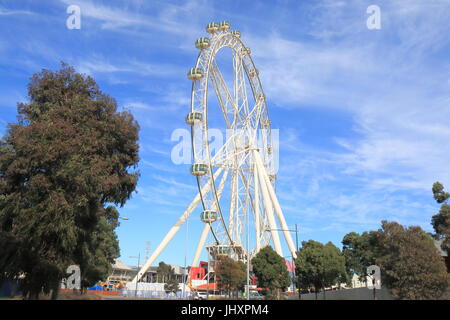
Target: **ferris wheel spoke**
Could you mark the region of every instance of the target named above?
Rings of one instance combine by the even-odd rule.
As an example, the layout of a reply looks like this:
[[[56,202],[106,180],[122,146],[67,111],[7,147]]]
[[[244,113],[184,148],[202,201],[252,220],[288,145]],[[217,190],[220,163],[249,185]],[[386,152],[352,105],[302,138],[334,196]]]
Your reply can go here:
[[[243,65],[243,60],[241,55],[237,52],[233,51],[234,79],[233,85],[234,93],[234,103],[236,107],[236,114],[235,118],[241,122],[241,127],[245,126],[246,115],[249,113],[245,81],[245,75]]]
[[[211,74],[214,85],[214,89],[224,116],[226,122],[227,128],[231,128],[232,125],[228,116],[230,114],[234,114],[234,110],[236,109],[231,93],[229,91],[225,81],[214,58],[211,63]]]

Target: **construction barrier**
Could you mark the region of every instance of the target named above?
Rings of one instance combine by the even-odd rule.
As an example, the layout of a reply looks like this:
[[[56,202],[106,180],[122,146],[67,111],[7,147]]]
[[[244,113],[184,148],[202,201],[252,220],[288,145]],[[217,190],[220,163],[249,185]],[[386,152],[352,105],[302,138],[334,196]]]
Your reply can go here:
[[[167,293],[164,291],[141,290],[134,290],[125,289],[117,291],[119,296],[128,297],[144,298],[165,299],[189,299],[193,293],[189,292],[184,292],[180,291],[175,293]]]

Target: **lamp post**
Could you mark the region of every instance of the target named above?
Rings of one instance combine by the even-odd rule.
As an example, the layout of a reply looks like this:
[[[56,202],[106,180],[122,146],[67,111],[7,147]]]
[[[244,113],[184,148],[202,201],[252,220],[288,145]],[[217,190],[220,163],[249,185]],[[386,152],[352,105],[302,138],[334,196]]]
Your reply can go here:
[[[247,271],[246,280],[247,278],[246,285],[246,292],[245,290],[246,295],[246,299],[249,300],[250,298],[249,292],[250,280],[250,261],[249,242],[249,215],[247,211],[246,213],[247,232],[246,247],[247,245],[247,268],[246,273]]]
[[[187,255],[188,237],[188,233],[189,221],[187,218],[186,223],[185,243],[184,263],[183,281],[182,294],[183,299],[187,298],[186,297],[186,287],[189,277],[188,273],[186,272],[187,270]]]
[[[296,251],[298,251],[298,231],[297,224],[295,224],[295,228],[294,230],[288,229],[272,229],[268,228],[264,230],[266,231],[284,231],[295,232],[296,236]]]

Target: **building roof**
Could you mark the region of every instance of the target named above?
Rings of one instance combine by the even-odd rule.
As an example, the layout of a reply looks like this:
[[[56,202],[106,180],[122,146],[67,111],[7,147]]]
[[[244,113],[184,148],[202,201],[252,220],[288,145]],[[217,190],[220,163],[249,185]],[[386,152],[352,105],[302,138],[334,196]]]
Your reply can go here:
[[[128,270],[132,271],[133,269],[129,266],[124,263],[120,260],[119,259],[115,259],[115,262],[113,266],[113,269],[126,270]]]
[[[443,241],[442,239],[440,240],[434,240],[434,243],[439,252],[440,255],[444,257],[447,257],[448,256],[447,252],[443,251],[441,247]]]

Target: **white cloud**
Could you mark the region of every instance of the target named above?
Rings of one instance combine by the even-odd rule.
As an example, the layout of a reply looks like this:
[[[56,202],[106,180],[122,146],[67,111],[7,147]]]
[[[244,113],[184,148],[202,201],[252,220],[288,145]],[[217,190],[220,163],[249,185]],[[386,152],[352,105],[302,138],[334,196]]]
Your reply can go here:
[[[174,65],[161,63],[159,64],[148,63],[139,61],[133,58],[121,63],[115,63],[109,62],[106,58],[98,56],[92,56],[94,57],[85,58],[76,64],[79,72],[89,74],[101,74],[122,73],[126,72],[144,76],[169,77],[180,73],[185,70]]]
[[[448,155],[450,151],[450,130],[447,122],[450,117],[450,93],[446,84],[449,73],[448,63],[433,59],[432,53],[445,48],[450,42],[447,32],[450,28],[450,5],[448,1],[430,1],[426,6],[420,1],[393,1],[381,7],[384,23],[382,33],[372,33],[358,24],[365,25],[365,10],[361,11],[364,5],[356,2],[334,6],[332,2],[324,1],[317,5],[322,13],[309,25],[303,26],[307,30],[339,30],[325,38],[315,34],[315,41],[300,42],[276,31],[264,38],[258,36],[250,38],[254,59],[260,69],[264,87],[268,97],[270,107],[276,106],[289,109],[312,107],[324,109],[328,108],[349,112],[353,115],[355,137],[335,140],[348,151],[343,154],[327,155],[337,165],[346,167],[346,172],[354,174],[389,174],[389,179],[373,180],[407,188],[428,190],[432,182],[438,178],[450,184],[450,172],[442,169],[448,166]],[[285,144],[287,150],[294,151],[289,139]],[[302,151],[309,148],[304,143],[298,145]],[[282,136],[282,148],[284,140],[290,136]]]
[[[61,0],[65,5],[76,4],[80,6],[82,16],[100,22],[101,28],[107,30],[137,32],[142,35],[149,34],[148,30],[151,29],[153,36],[155,31],[181,36],[193,35],[193,27],[201,18],[202,14],[210,11],[206,1],[198,0],[189,0],[180,5],[176,5],[165,2],[157,2],[147,3],[139,1],[130,6],[126,2],[122,2],[117,6],[98,4],[94,4],[90,1],[78,0]],[[144,14],[142,8],[144,6],[151,10],[152,14]],[[189,20],[191,28],[187,28],[185,23]],[[134,28],[143,28],[140,32]]]
[[[11,10],[3,8],[0,7],[0,16],[18,15],[31,15],[35,14],[34,12],[23,10]]]

